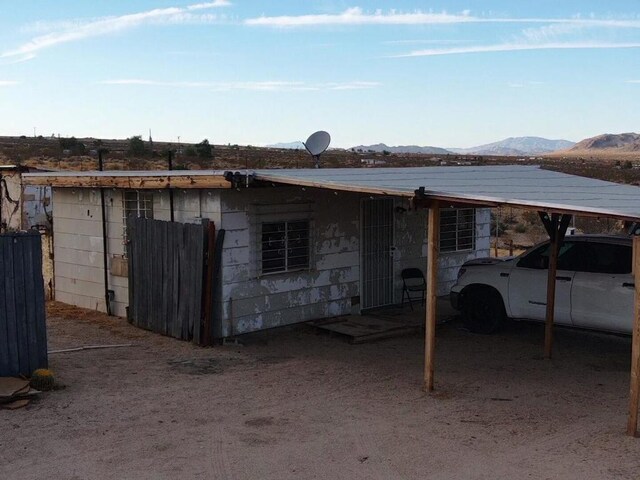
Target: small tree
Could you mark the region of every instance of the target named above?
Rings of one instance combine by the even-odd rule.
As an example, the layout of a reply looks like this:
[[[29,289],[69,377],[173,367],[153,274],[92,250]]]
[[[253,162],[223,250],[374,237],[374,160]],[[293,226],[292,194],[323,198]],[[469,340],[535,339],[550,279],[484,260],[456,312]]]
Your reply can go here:
[[[71,154],[76,155],[84,155],[86,151],[86,147],[85,144],[79,141],[74,136],[69,138],[60,138],[59,143],[62,149],[70,151]]]
[[[190,145],[185,148],[184,153],[187,157],[195,157],[197,154],[197,152],[195,148],[191,145]]]
[[[212,147],[209,142],[208,139],[204,139],[203,141],[197,144],[195,148],[197,153],[198,157],[203,158],[211,158],[212,156]]]
[[[129,144],[129,148],[128,152],[132,155],[140,156],[145,154],[145,146],[141,136],[139,135],[137,136],[133,136],[128,139]]]

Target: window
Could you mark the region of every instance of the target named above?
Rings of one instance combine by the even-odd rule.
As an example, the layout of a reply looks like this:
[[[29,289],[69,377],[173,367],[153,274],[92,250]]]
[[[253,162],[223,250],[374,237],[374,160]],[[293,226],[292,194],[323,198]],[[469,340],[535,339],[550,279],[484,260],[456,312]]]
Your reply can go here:
[[[595,273],[618,274],[626,274],[631,272],[631,266],[632,250],[630,246],[614,244],[583,242],[569,242],[562,242],[559,252],[557,269],[560,270]],[[517,266],[522,268],[547,269],[549,262],[549,244],[545,243],[520,259]]]
[[[138,218],[146,218],[153,219],[153,192],[129,191],[125,191],[123,198],[123,215],[125,223],[127,218],[131,215],[133,215]]]
[[[127,234],[127,219],[130,215],[134,215],[137,218],[144,218],[153,219],[153,193],[144,191],[125,191],[123,194],[123,224],[124,222],[123,238],[126,244]]]
[[[304,220],[262,223],[261,242],[261,273],[266,274],[299,270],[309,268],[309,220]]]
[[[448,209],[440,211],[440,252],[453,252],[458,251],[473,250],[475,246],[475,209]]]
[[[575,242],[563,242],[560,247],[558,254],[558,260],[557,269],[571,271],[588,271],[589,246],[585,243]],[[548,269],[550,252],[550,243],[545,243],[520,259],[517,265],[518,267],[536,269]]]
[[[632,260],[633,252],[631,246],[617,244],[595,243],[592,248],[591,262],[589,271],[593,273],[618,274],[627,274],[632,273]]]

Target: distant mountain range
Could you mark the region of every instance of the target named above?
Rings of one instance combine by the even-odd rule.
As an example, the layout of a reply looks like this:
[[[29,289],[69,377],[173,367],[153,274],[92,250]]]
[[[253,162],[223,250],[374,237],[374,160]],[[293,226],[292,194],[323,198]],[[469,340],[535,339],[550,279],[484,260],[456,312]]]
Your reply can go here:
[[[528,155],[538,155],[548,153],[559,150],[564,150],[572,147],[576,143],[565,140],[552,140],[539,137],[511,137],[501,141],[469,148],[450,148],[451,151],[460,154],[483,155],[519,156]]]
[[[402,153],[425,154],[451,154],[452,152],[442,148],[429,146],[422,146],[412,145],[391,147],[383,143],[371,145],[366,146],[360,145],[349,149],[358,152],[380,152],[387,151],[391,153]]]
[[[302,141],[296,141],[294,142],[290,142],[278,143],[267,145],[264,147],[269,148],[290,149],[298,149],[305,150],[305,147]]]
[[[501,141],[469,148],[444,148],[429,146],[418,146],[414,145],[390,147],[383,143],[372,145],[360,145],[352,148],[351,150],[367,152],[368,151],[378,152],[387,151],[395,153],[438,154],[490,155],[503,156],[519,156],[543,154],[572,147],[575,143],[565,140],[551,140],[539,137],[511,137]]]
[[[569,151],[599,151],[622,152],[640,152],[640,134],[634,133],[625,133],[621,134],[604,134],[582,140],[573,146]]]
[[[496,142],[468,148],[443,148],[431,146],[408,145],[402,146],[389,146],[383,143],[368,145],[359,145],[348,149],[361,153],[374,152],[379,153],[384,151],[400,154],[430,154],[443,155],[452,154],[475,155],[518,156],[542,155],[560,151],[577,152],[593,151],[618,152],[640,152],[640,133],[623,133],[621,134],[605,134],[585,139],[577,143],[560,139],[555,140],[532,136],[520,137],[512,137]],[[305,149],[303,142],[290,142],[288,143],[278,143],[266,146],[273,148],[298,149]]]

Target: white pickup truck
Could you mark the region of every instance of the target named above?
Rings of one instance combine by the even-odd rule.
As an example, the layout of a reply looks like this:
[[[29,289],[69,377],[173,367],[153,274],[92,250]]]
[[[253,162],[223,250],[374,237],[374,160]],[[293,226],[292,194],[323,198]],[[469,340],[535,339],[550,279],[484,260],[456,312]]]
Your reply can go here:
[[[564,325],[621,333],[631,333],[632,327],[635,284],[632,274],[632,241],[631,237],[602,235],[576,235],[566,237],[559,251],[556,279],[555,322]],[[457,283],[452,287],[450,295],[452,306],[461,311],[466,326],[472,331],[478,333],[493,333],[506,318],[545,321],[549,251],[549,241],[533,247],[519,256],[504,259],[488,258],[475,260],[465,263],[459,270]]]

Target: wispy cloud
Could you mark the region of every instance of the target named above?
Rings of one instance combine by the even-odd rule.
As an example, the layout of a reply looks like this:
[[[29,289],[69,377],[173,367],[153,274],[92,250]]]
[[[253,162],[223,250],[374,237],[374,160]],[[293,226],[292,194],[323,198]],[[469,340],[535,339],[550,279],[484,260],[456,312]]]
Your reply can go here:
[[[404,40],[394,40],[382,41],[381,44],[388,45],[403,45],[420,44],[443,45],[460,44],[464,42],[463,40],[451,39],[408,39]]]
[[[471,46],[450,48],[430,49],[418,50],[407,53],[393,56],[398,58],[407,57],[438,56],[462,54],[518,51],[537,50],[570,49],[617,49],[640,48],[640,42],[632,43],[607,43],[585,42],[559,42],[555,43],[507,43],[491,45]]]
[[[410,13],[401,13],[394,11],[385,14],[379,10],[373,13],[365,13],[360,7],[352,7],[339,14],[322,14],[312,15],[261,17],[246,19],[244,24],[251,25],[278,27],[315,26],[320,25],[372,25],[376,24],[397,25],[438,24],[445,24],[469,22],[476,21],[466,12],[459,14],[414,12]]]
[[[57,45],[110,34],[149,24],[174,24],[213,23],[221,20],[217,15],[209,13],[194,13],[194,12],[231,5],[228,0],[217,0],[212,2],[200,3],[182,7],[159,8],[137,13],[118,16],[106,17],[84,21],[79,20],[60,23],[56,26],[43,24],[38,28],[54,28],[48,33],[37,36],[14,49],[0,53],[0,58],[18,57],[23,59],[32,58],[39,51]]]
[[[624,83],[636,84],[640,84],[640,80],[628,80]]]
[[[6,80],[0,80],[0,87],[14,86],[19,84],[20,83],[16,81]]]
[[[459,13],[412,11],[414,12],[400,12],[396,10],[385,11],[377,10],[369,14],[359,7],[352,7],[340,13],[334,14],[315,14],[291,16],[265,16],[247,19],[244,24],[257,26],[280,27],[295,27],[333,25],[425,25],[475,23],[518,23],[522,24],[531,23],[562,24],[618,28],[640,28],[640,19],[635,18],[627,19],[609,19],[585,18],[578,16],[567,18],[518,18],[473,16],[468,9]]]
[[[358,90],[375,88],[380,86],[381,84],[377,82],[361,81],[314,83],[291,81],[269,81],[247,82],[195,82],[189,81],[171,82],[142,79],[114,79],[100,82],[101,84],[110,85],[129,85],[162,87],[181,88],[204,88],[219,91],[242,90],[265,91],[302,91],[325,90]]]
[[[567,23],[563,24],[554,24],[522,29],[522,37],[528,41],[538,43],[552,42],[558,39],[569,35],[578,33],[586,27],[584,25],[572,23]]]

